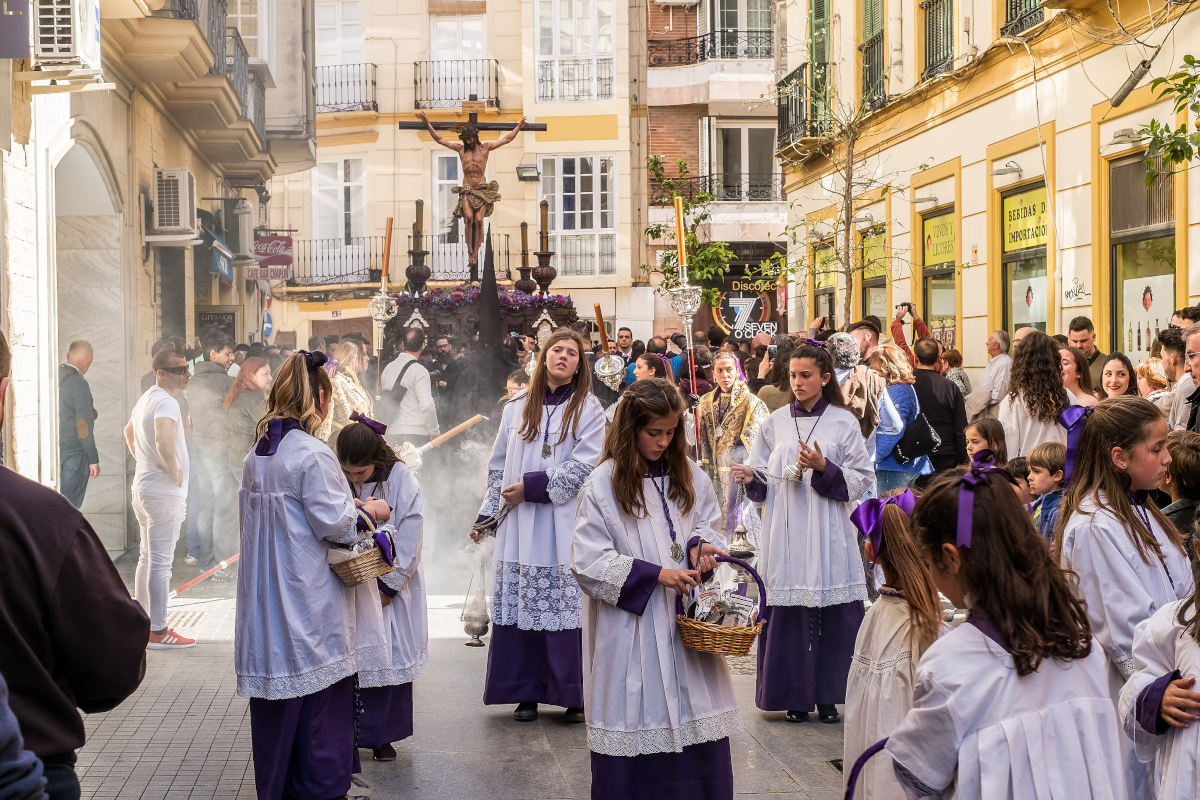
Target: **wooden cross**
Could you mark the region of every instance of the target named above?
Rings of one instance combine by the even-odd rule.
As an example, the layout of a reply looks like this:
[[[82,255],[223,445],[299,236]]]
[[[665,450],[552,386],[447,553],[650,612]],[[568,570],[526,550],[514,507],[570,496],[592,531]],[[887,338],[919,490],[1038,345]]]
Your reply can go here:
[[[485,102],[477,100],[477,94],[472,94],[468,101],[464,101],[460,106],[459,113],[468,115],[468,122],[480,131],[507,131],[517,127],[515,122],[480,122],[477,115],[485,109]],[[436,130],[457,130],[465,123],[439,121],[435,122],[431,120],[432,127]],[[397,126],[401,130],[426,130],[425,123],[418,121],[400,121]],[[528,131],[546,131],[548,126],[544,123],[531,123],[527,122],[524,129]]]

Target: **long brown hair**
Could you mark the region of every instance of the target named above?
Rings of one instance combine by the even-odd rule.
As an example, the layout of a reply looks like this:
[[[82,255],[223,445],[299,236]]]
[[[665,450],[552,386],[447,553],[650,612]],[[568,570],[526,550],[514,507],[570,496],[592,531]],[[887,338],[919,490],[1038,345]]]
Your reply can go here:
[[[1094,389],[1091,379],[1090,370],[1090,366],[1085,355],[1077,348],[1065,345],[1061,345],[1058,347],[1060,355],[1063,350],[1069,351],[1074,362],[1077,379],[1077,383],[1080,390],[1089,394],[1093,393]]]
[[[979,436],[988,442],[993,454],[993,462],[996,466],[1003,467],[1007,462],[1008,458],[1005,433],[1002,425],[998,419],[985,417],[968,424],[966,429],[975,428]]]
[[[310,368],[304,352],[297,352],[283,362],[275,378],[267,399],[267,412],[257,425],[257,437],[266,435],[268,423],[274,419],[293,418],[298,420],[305,431],[314,436],[323,420],[319,403],[319,392],[328,401],[332,388],[330,378],[324,369],[319,366]]]
[[[1200,642],[1200,596],[1200,560],[1195,552],[1188,553],[1193,575],[1194,585],[1193,592],[1180,604],[1176,617],[1177,621],[1196,641]],[[1191,547],[1195,550],[1195,530],[1196,524],[1193,520],[1193,531],[1188,538]]]
[[[354,467],[361,467],[370,464],[375,466],[375,473],[381,480],[386,480],[394,464],[402,461],[398,454],[389,446],[381,435],[364,423],[352,422],[344,427],[338,434],[335,450],[340,463]]]
[[[887,585],[902,591],[909,610],[910,625],[914,635],[914,659],[936,640],[941,622],[941,611],[937,589],[910,531],[910,521],[906,513],[893,503],[883,506],[881,521],[883,529],[882,545],[875,558],[883,570]]]
[[[1150,425],[1163,418],[1158,408],[1144,398],[1128,395],[1121,395],[1100,401],[1084,423],[1075,458],[1074,468],[1060,507],[1055,533],[1055,556],[1061,557],[1063,533],[1071,516],[1080,511],[1083,501],[1090,497],[1098,507],[1107,508],[1118,520],[1145,564],[1151,564],[1151,554],[1158,558],[1163,558],[1162,549],[1153,532],[1135,511],[1130,497],[1131,483],[1128,474],[1113,463],[1111,453],[1114,446],[1128,450],[1147,440]],[[1158,522],[1170,542],[1182,550],[1182,537],[1151,499],[1144,506]]]
[[[1009,398],[1022,401],[1032,419],[1052,424],[1069,404],[1067,392],[1063,385],[1059,348],[1056,342],[1043,332],[1035,330],[1026,335],[1013,355],[1009,388]]]
[[[678,420],[674,436],[660,460],[669,479],[668,497],[678,504],[683,514],[688,514],[694,505],[695,493],[692,482],[691,464],[688,458],[683,414],[685,409],[681,395],[673,385],[661,378],[634,382],[626,390],[617,408],[614,421],[605,438],[603,460],[611,459],[613,463],[612,485],[617,502],[624,514],[640,518],[646,515],[644,488],[647,465],[638,448],[636,435],[655,418],[678,414]]]
[[[250,386],[250,378],[258,371],[269,364],[265,358],[257,357],[249,357],[243,363],[223,403],[223,407],[227,409],[231,407],[236,398],[245,391],[258,391]]]
[[[582,337],[571,328],[561,327],[551,334],[537,356],[536,367],[526,394],[521,427],[519,431],[525,442],[534,442],[540,434],[544,400],[548,389],[548,378],[546,359],[550,350],[558,343],[568,339],[575,344],[579,358],[577,368],[571,380],[572,394],[563,413],[558,444],[562,444],[569,433],[576,434],[584,403],[591,391],[591,375],[585,355],[586,345]]]
[[[1046,657],[1065,661],[1086,658],[1091,651],[1091,631],[1084,605],[1075,592],[1075,574],[1059,569],[1009,482],[995,473],[974,487],[970,546],[957,548],[961,566],[959,574],[975,605],[997,629],[1020,677],[1035,672]],[[956,544],[961,468],[936,480],[916,504],[912,520],[914,534],[930,563],[943,564],[943,544]]]

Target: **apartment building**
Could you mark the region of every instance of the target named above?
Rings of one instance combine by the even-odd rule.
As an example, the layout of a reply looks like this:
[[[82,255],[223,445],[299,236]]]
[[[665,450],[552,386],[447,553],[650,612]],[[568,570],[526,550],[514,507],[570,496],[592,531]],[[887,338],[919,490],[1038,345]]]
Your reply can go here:
[[[632,286],[645,257],[640,228],[645,226],[645,19],[635,5],[606,0],[430,0],[397,6],[370,0],[317,0],[317,166],[273,181],[270,226],[295,240],[293,279],[275,289],[278,334],[303,342],[311,334],[375,333],[366,312],[366,298],[377,290],[383,271],[385,223],[394,218],[394,236],[387,266],[393,292],[402,288],[410,250],[426,251],[434,287],[456,286],[471,278],[462,223],[453,216],[461,174],[457,154],[436,144],[425,131],[399,128],[424,113],[434,122],[466,122],[465,103],[475,102],[479,122],[515,123],[522,118],[548,126],[546,131],[520,133],[514,141],[490,154],[486,178],[498,181],[502,198],[486,225],[500,280],[515,278],[522,258],[520,224],[529,223],[528,251],[537,250],[538,202],[549,201],[549,241],[558,275],[551,291],[570,295],[587,317],[596,302],[608,315],[649,330],[654,308],[650,289]],[[484,142],[502,134],[484,131]],[[419,238],[413,237],[420,206]],[[441,134],[457,142],[454,130]]]
[[[310,168],[315,158],[313,84],[313,6],[309,0],[184,0],[117,0],[100,8],[91,0],[41,5],[35,0],[31,20],[40,26],[64,8],[68,16],[36,34],[34,58],[12,70],[9,133],[4,135],[3,192],[6,249],[0,262],[3,274],[0,320],[14,350],[14,376],[4,450],[7,465],[52,487],[58,479],[57,371],[69,341],[81,338],[92,342],[96,354],[89,378],[99,414],[95,429],[101,464],[101,476],[92,482],[83,510],[110,551],[122,551],[137,537],[127,533],[127,486],[133,467],[121,433],[150,365],[151,344],[170,335],[191,344],[204,327],[217,324],[241,342],[262,339],[270,286],[247,278],[255,229],[269,204],[267,184],[276,174]]]
[[[699,232],[704,240],[728,242],[736,256],[725,280],[711,287],[723,292],[719,308],[702,310],[696,327],[704,329],[714,322],[737,337],[750,338],[757,332],[787,329],[772,286],[746,278],[747,272],[782,248],[788,220],[779,162],[775,156],[776,107],[773,101],[776,53],[782,40],[775,19],[777,6],[769,0],[648,0],[648,106],[650,153],[664,159],[667,177],[678,176],[676,164],[681,158],[689,167],[682,191],[693,200],[700,191],[712,198],[710,219]],[[650,222],[673,222],[672,198],[650,180]],[[678,330],[680,326],[665,298],[658,298],[656,315],[663,330]]]
[[[963,350],[968,367],[983,367],[987,332],[1027,325],[1062,333],[1073,316],[1088,315],[1096,324],[1101,350],[1125,350],[1136,363],[1148,356],[1155,331],[1168,324],[1172,310],[1200,297],[1200,178],[1195,169],[1161,177],[1147,189],[1143,128],[1152,118],[1175,125],[1192,121],[1155,96],[1148,84],[1155,76],[1173,73],[1200,33],[1200,13],[1188,6],[1161,2],[1125,7],[1089,0],[805,0],[785,6],[789,46],[778,54],[778,140],[792,222],[801,235],[789,255],[800,268],[791,293],[794,313],[829,315],[842,325],[847,293],[854,319],[870,312],[887,320],[896,302],[912,300],[943,344]],[[850,209],[844,201],[846,163],[854,164]],[[1148,74],[1130,76],[1142,59],[1152,61]],[[846,160],[850,122],[854,157]]]

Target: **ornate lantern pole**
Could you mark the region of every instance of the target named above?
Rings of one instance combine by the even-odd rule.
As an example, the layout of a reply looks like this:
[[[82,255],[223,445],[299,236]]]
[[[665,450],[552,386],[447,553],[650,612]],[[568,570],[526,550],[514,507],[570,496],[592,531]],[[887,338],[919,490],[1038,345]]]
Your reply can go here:
[[[377,356],[375,398],[377,407],[381,400],[381,377],[383,369],[383,354],[384,332],[387,325],[398,313],[397,299],[388,293],[388,270],[390,258],[393,218],[388,217],[386,221],[384,249],[379,292],[370,299],[368,307],[369,313],[375,324],[378,345]]]
[[[672,308],[681,319],[683,323],[689,359],[692,393],[696,391],[696,371],[693,338],[693,320],[700,307],[702,294],[701,288],[688,284],[686,245],[686,235],[681,196],[676,195],[674,201],[676,220],[676,240],[679,275],[679,284],[667,290]],[[696,455],[699,463],[701,451],[699,415],[695,413],[696,435]]]

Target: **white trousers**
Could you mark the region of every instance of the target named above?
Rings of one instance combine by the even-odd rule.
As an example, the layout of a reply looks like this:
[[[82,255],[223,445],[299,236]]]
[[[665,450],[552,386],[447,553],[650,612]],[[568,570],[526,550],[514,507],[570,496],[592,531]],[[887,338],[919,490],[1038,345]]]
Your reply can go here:
[[[160,631],[166,627],[166,609],[175,548],[186,513],[186,499],[179,496],[145,493],[134,490],[132,494],[132,506],[140,528],[139,558],[135,574],[135,598],[150,615],[151,631]]]

